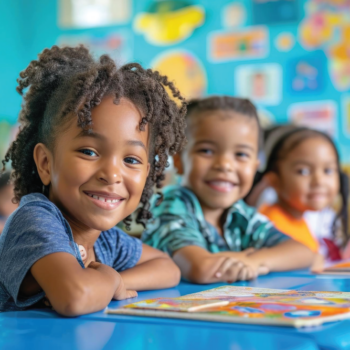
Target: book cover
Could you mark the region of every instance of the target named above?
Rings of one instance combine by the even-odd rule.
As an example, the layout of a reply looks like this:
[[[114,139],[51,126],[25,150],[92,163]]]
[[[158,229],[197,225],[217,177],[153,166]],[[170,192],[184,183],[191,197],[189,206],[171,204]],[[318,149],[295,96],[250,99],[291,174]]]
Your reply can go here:
[[[183,296],[178,298],[159,298],[133,303],[117,309],[107,308],[106,313],[117,314],[174,318],[191,319],[209,321],[288,326],[298,327],[319,325],[328,322],[350,318],[350,293],[342,292],[335,292],[301,291],[272,289],[248,287],[222,286],[221,287]],[[221,300],[225,304],[219,304]]]

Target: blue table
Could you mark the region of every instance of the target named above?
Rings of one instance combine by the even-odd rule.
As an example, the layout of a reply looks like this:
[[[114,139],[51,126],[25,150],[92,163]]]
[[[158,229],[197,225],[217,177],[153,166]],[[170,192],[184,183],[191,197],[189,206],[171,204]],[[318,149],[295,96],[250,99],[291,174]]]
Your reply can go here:
[[[299,329],[290,328],[219,323],[198,321],[150,318],[116,315],[109,315],[99,312],[72,319],[63,318],[51,311],[33,310],[24,312],[10,312],[0,314],[0,349],[39,349],[43,348],[52,350],[59,349],[85,349],[89,350],[102,349],[192,349],[229,349],[240,350],[261,349],[265,350],[280,349],[284,350],[295,349],[311,350],[318,349],[350,349],[350,321],[345,321],[330,323],[320,327]],[[287,273],[274,273],[267,276],[263,276],[254,281],[237,283],[234,285],[245,285],[259,287],[303,290],[350,291],[350,277],[324,276],[315,276],[306,271],[295,271]],[[158,297],[174,297],[220,286],[221,284],[205,286],[182,282],[178,287],[161,291],[141,292],[135,301]],[[110,307],[118,307],[131,301],[111,302]]]

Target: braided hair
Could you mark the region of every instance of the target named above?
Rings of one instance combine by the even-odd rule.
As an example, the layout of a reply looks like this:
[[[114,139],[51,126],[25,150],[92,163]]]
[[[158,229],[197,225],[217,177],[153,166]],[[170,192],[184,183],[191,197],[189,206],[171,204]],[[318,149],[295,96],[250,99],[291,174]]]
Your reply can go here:
[[[113,60],[107,55],[103,55],[96,61],[84,46],[73,47],[62,47],[54,46],[50,49],[46,49],[20,73],[17,90],[23,96],[23,103],[19,118],[21,125],[19,134],[8,150],[3,161],[3,172],[7,162],[12,162],[15,199],[16,203],[25,195],[35,192],[41,192],[43,186],[33,158],[33,152],[35,145],[42,142],[50,149],[54,149],[56,136],[68,119],[76,118],[78,126],[85,130],[91,130],[92,126],[91,110],[99,104],[105,96],[114,96],[114,104],[118,104],[121,98],[126,98],[141,110],[140,130],[145,130],[146,123],[150,125],[150,151],[149,160],[151,167],[141,198],[141,204],[135,220],[144,225],[151,216],[149,201],[153,193],[154,184],[159,189],[164,178],[164,171],[168,164],[168,156],[179,152],[182,148],[185,138],[185,126],[186,102],[174,85],[168,78],[150,69],[144,69],[137,63],[130,63],[118,68]],[[127,217],[124,222],[129,226],[131,218]],[[172,99],[168,94],[165,87],[172,93]]]
[[[339,177],[341,201],[342,206],[333,223],[332,228],[333,236],[336,236],[337,228],[337,224],[340,220],[343,232],[342,243],[345,244],[348,238],[348,206],[349,184],[348,176],[341,170],[339,154],[335,145],[330,136],[320,131],[304,127],[286,126],[276,128],[270,132],[265,142],[266,163],[265,168],[262,172],[258,172],[255,178],[253,188],[268,172],[278,172],[278,163],[285,156],[304,141],[311,138],[320,137],[327,141],[331,146],[333,148],[336,155],[337,166]]]

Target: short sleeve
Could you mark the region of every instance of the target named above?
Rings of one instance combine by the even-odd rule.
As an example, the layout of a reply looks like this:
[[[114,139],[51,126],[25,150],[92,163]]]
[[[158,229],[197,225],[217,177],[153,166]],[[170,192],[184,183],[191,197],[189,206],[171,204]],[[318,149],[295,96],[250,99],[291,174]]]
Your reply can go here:
[[[23,307],[32,305],[43,297],[43,293],[23,299],[18,296],[19,290],[22,282],[25,276],[35,262],[47,255],[58,252],[65,252],[76,256],[72,242],[70,240],[64,224],[59,216],[55,207],[43,201],[37,201],[28,203],[17,210],[6,225],[3,235],[1,235],[0,254],[0,282],[5,288],[12,298],[17,306]]]
[[[115,236],[116,242],[114,258],[113,264],[113,268],[119,272],[134,267],[140,259],[142,252],[142,243],[139,239],[130,236],[121,230],[117,228],[112,228],[114,229],[108,230],[113,232],[113,236]]]
[[[174,252],[184,247],[192,245],[198,246],[207,249],[207,243],[194,220],[189,216],[180,216],[169,214],[164,214],[154,219],[147,225],[147,229],[142,236],[142,240],[147,244],[165,252],[172,256]]]

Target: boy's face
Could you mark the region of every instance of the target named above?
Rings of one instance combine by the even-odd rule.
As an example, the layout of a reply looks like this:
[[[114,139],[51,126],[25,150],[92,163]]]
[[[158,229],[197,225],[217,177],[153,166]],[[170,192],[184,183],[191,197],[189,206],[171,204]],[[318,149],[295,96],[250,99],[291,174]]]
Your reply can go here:
[[[204,211],[209,210],[226,209],[249,192],[258,166],[258,126],[256,121],[252,118],[232,112],[222,111],[217,111],[189,117],[188,129],[188,144],[181,157],[183,174],[183,185],[191,189],[197,196]]]
[[[59,207],[73,228],[77,227],[84,230],[91,229],[102,231],[111,228],[134,211],[139,203],[145,184],[149,169],[148,156],[148,128],[144,131],[140,131],[139,126],[141,116],[135,105],[123,98],[118,106],[113,103],[113,97],[107,97],[102,100],[101,104],[92,110],[93,132],[89,134],[83,132],[74,119],[66,129],[56,137],[54,153],[48,157],[47,171],[48,177],[45,181],[50,184],[49,199]]]
[[[279,162],[278,173],[274,181],[276,190],[279,195],[279,199],[296,209],[302,212],[308,210],[321,210],[331,205],[339,192],[339,173],[336,154],[334,149],[328,141],[321,137],[313,137],[305,140],[293,149]]]

